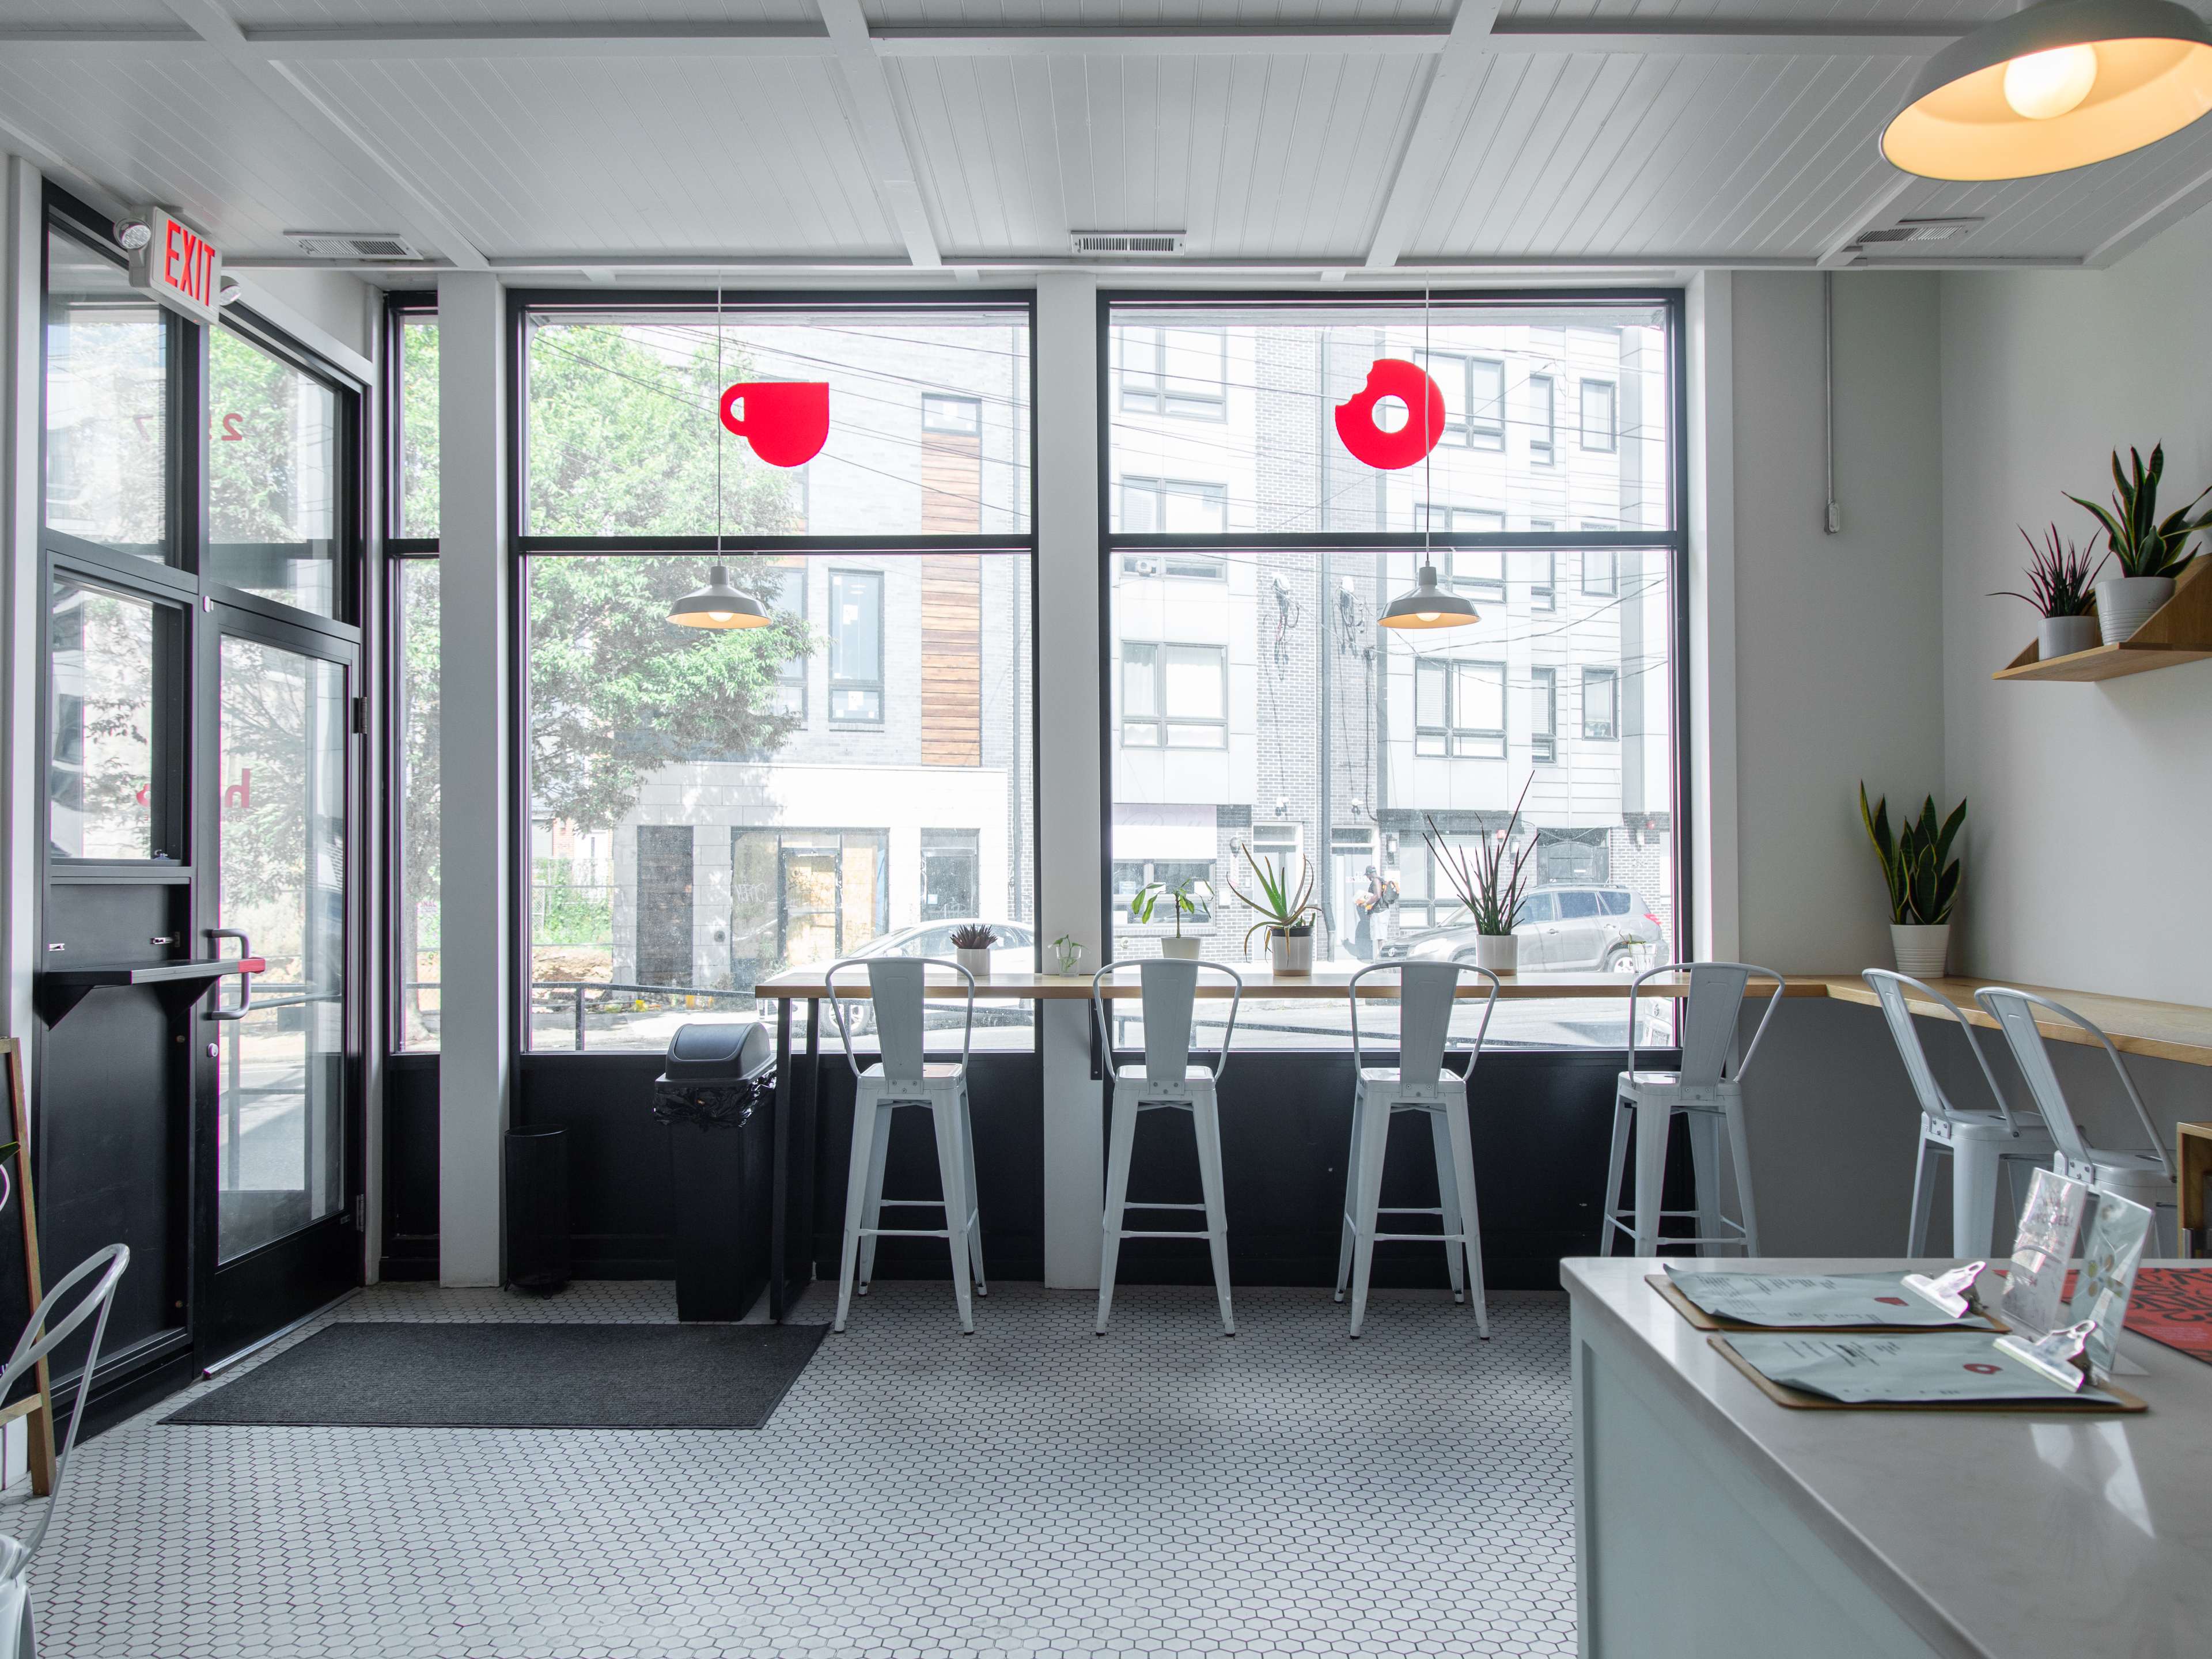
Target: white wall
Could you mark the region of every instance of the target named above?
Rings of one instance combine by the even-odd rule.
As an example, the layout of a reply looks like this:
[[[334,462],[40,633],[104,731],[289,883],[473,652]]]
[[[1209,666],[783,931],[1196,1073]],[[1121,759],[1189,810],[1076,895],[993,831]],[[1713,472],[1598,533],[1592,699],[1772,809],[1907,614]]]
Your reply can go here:
[[[1938,423],[1937,279],[1927,274],[1839,273],[1835,282],[1837,471],[1844,531],[1825,534],[1820,278],[1809,273],[1737,273],[1733,279],[1735,666],[1739,940],[1741,957],[1788,972],[1840,971],[1888,963],[1887,917],[1879,871],[1857,817],[1858,780],[1897,804],[1943,787],[1942,515],[1943,432]]]
[[[2034,635],[2028,607],[1990,592],[2019,586],[2027,551],[2015,528],[2057,522],[2064,533],[2084,540],[2093,521],[2060,493],[2107,495],[2111,449],[2165,441],[2168,485],[2160,500],[2179,506],[2212,478],[2212,307],[2205,303],[2205,271],[2212,253],[2212,216],[2198,215],[2108,270],[1952,274],[1941,278],[1942,410],[1945,441],[1946,784],[1969,797],[1972,837],[1954,966],[2029,981],[2199,1005],[2212,1003],[2212,866],[2201,851],[2212,807],[2212,661],[2200,661],[2100,684],[1996,683],[1989,678]]]

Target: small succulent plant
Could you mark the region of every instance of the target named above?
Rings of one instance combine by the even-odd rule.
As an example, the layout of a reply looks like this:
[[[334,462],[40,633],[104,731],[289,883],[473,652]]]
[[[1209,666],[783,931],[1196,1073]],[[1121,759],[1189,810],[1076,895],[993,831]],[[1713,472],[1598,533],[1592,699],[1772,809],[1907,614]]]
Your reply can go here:
[[[998,944],[998,935],[989,926],[978,923],[964,925],[953,930],[951,935],[951,943],[957,950],[989,950]]]

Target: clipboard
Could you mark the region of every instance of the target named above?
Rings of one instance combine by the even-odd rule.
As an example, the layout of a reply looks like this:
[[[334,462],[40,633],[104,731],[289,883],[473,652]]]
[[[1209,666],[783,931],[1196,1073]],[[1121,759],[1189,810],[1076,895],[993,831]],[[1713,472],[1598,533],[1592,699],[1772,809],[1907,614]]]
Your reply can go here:
[[[1694,1328],[1709,1333],[1776,1334],[1794,1331],[1827,1335],[1894,1335],[1928,1330],[1964,1330],[1984,1332],[1992,1335],[2008,1334],[2010,1328],[1991,1314],[1945,1326],[1910,1326],[1893,1324],[1827,1325],[1815,1327],[1756,1325],[1711,1314],[1692,1302],[1664,1274],[1647,1275],[1645,1281]]]
[[[1845,1402],[1772,1381],[1756,1369],[1722,1335],[1708,1336],[1707,1342],[1771,1401],[1790,1409],[1863,1412],[2000,1413],[2012,1414],[2086,1414],[2100,1415],[2140,1413],[2148,1411],[2148,1403],[2110,1382],[2096,1385],[2111,1399],[2074,1399]]]

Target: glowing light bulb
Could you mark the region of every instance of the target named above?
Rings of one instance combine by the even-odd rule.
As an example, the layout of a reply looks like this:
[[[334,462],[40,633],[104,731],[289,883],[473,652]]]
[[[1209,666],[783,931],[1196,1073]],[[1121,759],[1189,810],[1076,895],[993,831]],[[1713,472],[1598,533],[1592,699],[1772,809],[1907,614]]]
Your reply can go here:
[[[1438,620],[1441,613],[1433,611],[1417,612],[1418,619],[1424,623],[1432,623]]]
[[[731,620],[734,613],[727,611],[712,611],[708,613],[709,619],[715,623],[726,623]]]
[[[2094,45],[2080,44],[2026,55],[2008,62],[2004,71],[2002,88],[2006,102],[2019,116],[2033,120],[2047,120],[2067,114],[2081,104],[2094,87],[2100,65]]]

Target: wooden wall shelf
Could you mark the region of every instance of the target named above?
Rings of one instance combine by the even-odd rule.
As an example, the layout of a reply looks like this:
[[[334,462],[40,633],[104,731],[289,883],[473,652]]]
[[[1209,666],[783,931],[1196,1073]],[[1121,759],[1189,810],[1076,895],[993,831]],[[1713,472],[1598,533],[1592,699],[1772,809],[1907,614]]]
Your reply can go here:
[[[1998,680],[2096,681],[2114,678],[2212,656],[2212,580],[2199,580],[2212,565],[2212,555],[2199,554],[2179,579],[2173,596],[2127,641],[2046,660],[2040,659],[2039,645],[2032,641],[2009,665],[1992,676]]]

